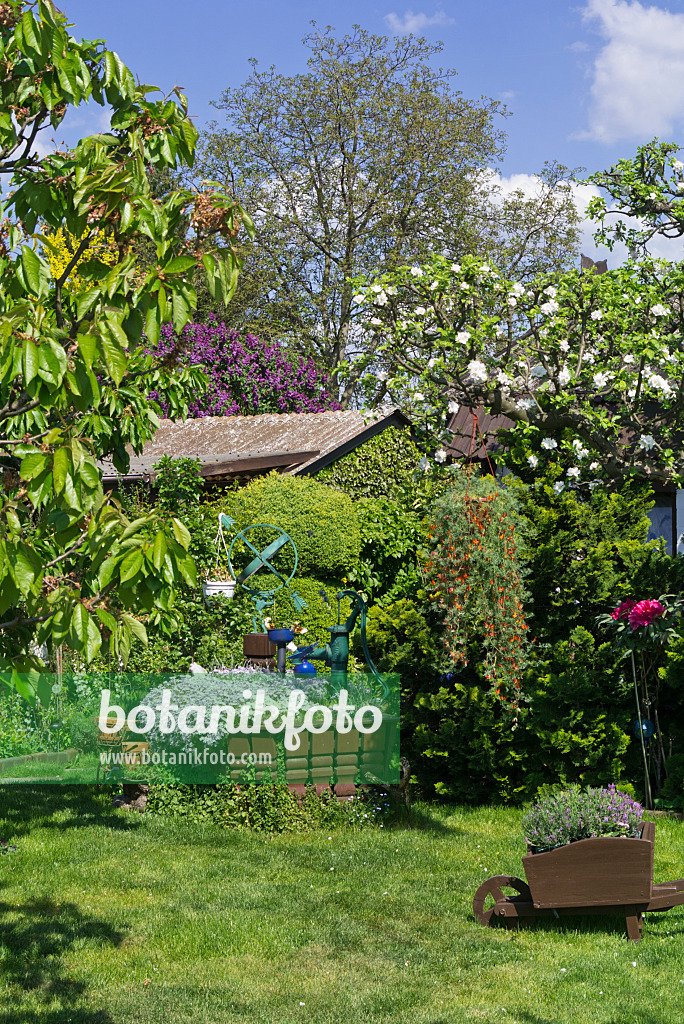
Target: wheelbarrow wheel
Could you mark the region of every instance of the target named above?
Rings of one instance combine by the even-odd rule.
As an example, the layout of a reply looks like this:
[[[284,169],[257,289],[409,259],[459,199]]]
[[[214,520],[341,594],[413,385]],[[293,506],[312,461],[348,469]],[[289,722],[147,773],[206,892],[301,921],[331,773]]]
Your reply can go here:
[[[477,890],[473,902],[473,913],[477,921],[484,926],[488,926],[491,922],[496,903],[505,900],[506,896],[501,889],[505,888],[513,890],[526,901],[533,902],[528,884],[515,876],[500,875],[491,877],[481,884]]]

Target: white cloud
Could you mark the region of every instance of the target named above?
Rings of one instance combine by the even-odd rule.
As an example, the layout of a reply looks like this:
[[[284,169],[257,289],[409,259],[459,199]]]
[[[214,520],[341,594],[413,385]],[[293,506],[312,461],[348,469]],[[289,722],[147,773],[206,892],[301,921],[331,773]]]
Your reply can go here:
[[[407,8],[402,18],[393,12],[386,15],[384,19],[393,34],[398,35],[414,34],[434,25],[448,25],[454,23],[454,19],[446,15],[442,10],[430,16],[422,12],[415,13]]]
[[[599,225],[588,219],[586,212],[590,201],[594,197],[600,195],[599,191],[594,185],[571,182],[571,189],[580,219],[580,251],[595,260],[607,259],[609,269],[613,269],[623,264],[627,258],[627,250],[623,243],[617,243],[612,251],[596,245],[593,236]],[[522,173],[514,174],[506,177],[490,171],[492,185],[499,188],[502,199],[516,191],[521,191],[526,198],[532,198],[539,193],[541,183],[538,175]],[[684,241],[680,239],[668,239],[656,235],[649,245],[649,252],[653,257],[677,261],[684,259]],[[632,227],[638,227],[638,222],[635,218],[625,219],[626,223]]]
[[[589,0],[582,12],[584,20],[596,25],[605,42],[594,61],[589,126],[579,137],[612,144],[619,139],[637,139],[645,141],[657,136],[670,134],[684,120],[684,14],[672,12],[657,6],[644,6],[636,0]]]

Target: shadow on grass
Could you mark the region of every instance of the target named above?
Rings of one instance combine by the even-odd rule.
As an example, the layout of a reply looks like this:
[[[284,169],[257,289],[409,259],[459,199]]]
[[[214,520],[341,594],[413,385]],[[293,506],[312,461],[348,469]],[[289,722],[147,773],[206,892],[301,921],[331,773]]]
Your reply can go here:
[[[135,818],[113,812],[110,807],[112,791],[110,787],[47,785],[38,786],[18,784],[0,786],[0,820],[7,835],[0,836],[7,841],[9,834],[15,839],[25,835],[37,825],[62,831],[87,824],[105,826],[111,830],[127,832],[139,828],[140,822]]]
[[[463,829],[448,823],[441,819],[437,810],[438,804],[434,810],[430,804],[421,802],[412,806],[411,811],[407,814],[402,808],[398,815],[391,820],[391,827],[403,830],[417,830],[431,832],[437,835],[458,835],[463,833]]]
[[[120,946],[126,933],[113,927],[106,921],[86,916],[73,903],[57,904],[50,898],[39,898],[20,904],[0,903],[0,983],[9,993],[9,1007],[6,1002],[0,1011],[0,1024],[67,1024],[110,1024],[112,1018],[102,1008],[92,1010],[76,1005],[86,997],[87,987],[84,983],[68,976],[65,972],[74,967],[85,942]],[[31,1007],[21,1005],[24,993],[30,994]]]
[[[503,922],[489,927],[513,932],[526,930],[545,933],[549,935],[554,934],[564,935],[568,933],[600,933],[622,937],[627,944],[626,921],[623,915],[609,914],[582,915],[579,911],[577,914],[563,914],[561,918],[544,917],[521,919],[518,927],[515,921],[509,927]],[[661,913],[644,915],[644,923],[643,938],[649,933],[649,923],[652,928],[658,918],[663,919],[665,915]],[[673,936],[684,934],[684,921],[672,919],[667,929]],[[468,919],[475,924],[477,920],[470,914]],[[633,945],[638,949],[638,944]]]
[[[543,1017],[524,1009],[515,1009],[516,1019],[522,1024],[557,1024],[557,1018],[553,1018]],[[638,1017],[630,1017],[630,1024],[659,1024],[663,1024],[663,1020],[662,1016],[655,1013],[650,1013],[647,1011],[639,1011]],[[625,1024],[626,1019],[624,1016],[607,1018],[604,1024]]]

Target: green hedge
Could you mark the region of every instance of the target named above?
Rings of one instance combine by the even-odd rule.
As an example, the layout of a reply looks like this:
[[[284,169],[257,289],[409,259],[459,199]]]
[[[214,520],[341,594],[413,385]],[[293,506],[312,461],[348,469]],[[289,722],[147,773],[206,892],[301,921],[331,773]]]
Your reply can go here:
[[[379,498],[386,497],[393,498],[401,491],[411,491],[415,486],[416,473],[422,453],[411,438],[408,429],[389,427],[379,434],[365,442],[352,452],[317,474],[316,479],[331,485],[355,497]]]

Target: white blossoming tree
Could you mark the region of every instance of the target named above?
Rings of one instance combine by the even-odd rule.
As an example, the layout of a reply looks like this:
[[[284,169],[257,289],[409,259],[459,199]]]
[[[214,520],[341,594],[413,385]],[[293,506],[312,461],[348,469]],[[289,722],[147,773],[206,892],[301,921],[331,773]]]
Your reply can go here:
[[[684,265],[654,260],[645,255],[603,275],[573,271],[527,284],[502,278],[491,265],[470,256],[457,263],[437,254],[419,266],[406,267],[366,284],[357,281],[356,302],[368,311],[366,326],[373,339],[374,362],[366,370],[376,374],[378,353],[388,374],[385,384],[392,399],[423,413],[439,444],[444,444],[449,417],[461,405],[506,415],[526,436],[533,453],[527,461],[534,470],[541,455],[565,456],[568,485],[595,484],[599,477],[639,476],[654,482],[684,478]],[[639,163],[623,162],[597,182],[619,194],[618,213],[643,217],[641,233],[629,233],[623,222],[607,227],[608,204],[596,204],[596,214],[605,218],[600,237],[627,238],[636,257],[637,246],[657,231],[684,234],[684,199],[672,199],[665,213],[665,198],[651,210],[638,198],[630,208],[624,194],[629,180],[637,196],[635,181],[654,192],[639,176]],[[684,189],[684,166],[672,157],[672,147],[661,147],[661,192],[678,197]]]

